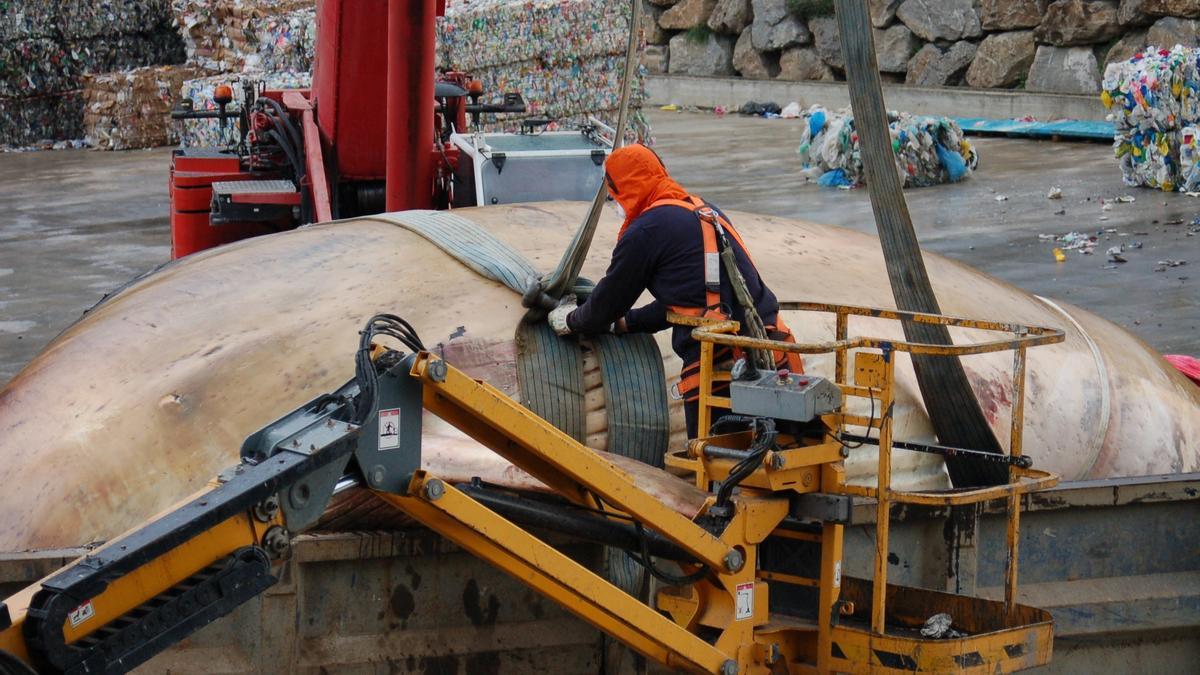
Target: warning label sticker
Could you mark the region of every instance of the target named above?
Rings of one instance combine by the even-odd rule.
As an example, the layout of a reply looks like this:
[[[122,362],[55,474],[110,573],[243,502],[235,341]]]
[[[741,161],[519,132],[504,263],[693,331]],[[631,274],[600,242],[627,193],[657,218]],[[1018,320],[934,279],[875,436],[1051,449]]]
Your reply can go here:
[[[400,409],[396,408],[390,409],[381,409],[378,414],[378,446],[379,450],[395,449],[400,446],[399,436],[400,424]]]
[[[94,616],[95,610],[90,600],[72,610],[69,614],[69,620],[72,627],[76,627]]]
[[[736,585],[736,603],[735,620],[742,620],[752,618],[754,613],[754,582],[748,582]]]

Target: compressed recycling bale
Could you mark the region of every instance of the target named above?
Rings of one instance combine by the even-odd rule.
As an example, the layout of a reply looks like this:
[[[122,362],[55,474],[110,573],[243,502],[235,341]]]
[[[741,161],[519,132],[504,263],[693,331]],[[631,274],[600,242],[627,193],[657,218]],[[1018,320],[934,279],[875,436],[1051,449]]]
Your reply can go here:
[[[1105,73],[1101,98],[1115,127],[1114,152],[1127,185],[1165,190],[1194,190],[1197,180],[1183,174],[1194,175],[1194,169],[1185,169],[1181,164],[1181,150],[1192,145],[1193,141],[1184,142],[1184,136],[1200,122],[1200,50],[1178,46],[1171,49],[1148,48],[1131,59],[1110,64]]]
[[[483,82],[488,96],[495,97],[508,92],[520,92],[528,105],[527,114],[483,119],[485,131],[513,131],[524,117],[545,116],[560,122],[560,128],[578,128],[591,114],[610,124],[615,123],[630,20],[630,3],[598,0],[465,0],[448,4],[446,16],[437,21],[438,63],[442,70],[463,70]],[[644,95],[644,69],[639,66],[631,88],[631,108],[640,108]],[[636,138],[649,139],[649,129],[640,113],[632,115]]]
[[[80,92],[63,93],[22,99],[0,99],[0,147],[26,147],[46,141],[81,138],[83,134],[82,123],[82,96]]]
[[[537,59],[550,64],[591,57],[624,54],[630,15],[630,3],[597,0],[461,0],[448,5],[446,15],[438,21],[437,35],[439,64],[446,68],[471,72],[483,68]]]
[[[1180,186],[1179,161],[1179,136],[1177,132],[1147,129],[1118,132],[1114,139],[1114,152],[1121,168],[1124,184],[1134,187],[1146,187],[1170,192],[1175,190]]]
[[[100,149],[111,150],[157,147],[173,143],[176,139],[175,124],[169,117],[178,100],[182,83],[197,76],[198,69],[186,66],[158,66],[86,77],[83,94],[85,102],[83,122],[85,138],[89,146]]]
[[[289,46],[282,50],[288,56],[278,61],[295,61],[297,52],[307,55],[311,63],[311,48],[304,47],[305,43],[315,44],[315,0],[174,0],[175,17],[187,51],[188,62],[215,73],[240,71],[245,68],[263,68],[262,63],[253,63],[260,54],[264,40],[270,44],[269,53],[277,53],[281,51],[275,44],[276,39],[283,38]],[[291,47],[298,42],[300,47]]]
[[[23,40],[35,38],[85,38],[135,33],[146,34],[172,30],[171,0],[4,0],[0,5],[0,41]]]
[[[958,181],[968,177],[978,163],[977,153],[956,122],[948,118],[918,116],[895,111],[887,113],[898,173],[905,187],[921,187]],[[800,143],[797,152],[801,157],[806,177],[828,187],[856,187],[864,184],[865,178],[860,146],[852,114],[845,109],[835,113],[815,104],[800,115],[802,129]]]

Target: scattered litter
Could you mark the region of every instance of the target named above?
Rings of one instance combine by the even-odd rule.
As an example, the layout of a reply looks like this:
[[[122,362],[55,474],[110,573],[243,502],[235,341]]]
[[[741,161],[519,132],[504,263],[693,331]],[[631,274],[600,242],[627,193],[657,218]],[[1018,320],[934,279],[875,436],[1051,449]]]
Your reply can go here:
[[[793,101],[783,108],[780,114],[780,118],[788,119],[799,118],[802,114],[802,109],[798,102]]]
[[[1114,208],[1113,207],[1111,203],[1104,203],[1102,206],[1101,210],[1106,212],[1110,211]]]
[[[1062,263],[1066,261],[1066,256],[1062,249],[1055,247],[1053,250],[1053,254],[1057,263]]]
[[[1136,198],[1130,195],[1123,195],[1112,200],[1118,203],[1132,203],[1136,201]]]
[[[1008,201],[1009,197],[1006,195],[1000,194],[1002,195],[997,195],[994,199],[995,201],[1000,202]]]
[[[1111,262],[1122,263],[1128,262],[1128,260],[1122,256],[1123,247],[1118,245],[1109,248],[1106,253]]]
[[[1059,247],[1055,248],[1055,257],[1058,258],[1058,252],[1070,250],[1078,251],[1080,254],[1089,255],[1093,253],[1098,239],[1096,235],[1088,235],[1073,231],[1062,235],[1039,235],[1039,239],[1044,241],[1053,240],[1059,243]]]
[[[660,106],[660,110],[670,112],[676,112],[680,110],[680,106],[676,104],[665,104],[667,105]]]
[[[1058,200],[1063,198],[1063,190],[1059,187],[1055,186],[1051,187],[1048,193],[1047,198],[1053,200]]]
[[[1168,268],[1172,268],[1182,266],[1187,264],[1187,260],[1167,259],[1165,260],[1160,260],[1156,263],[1159,265]]]
[[[950,639],[963,637],[966,635],[951,628],[952,622],[952,618],[950,614],[946,613],[940,613],[932,616],[928,619],[920,630],[922,636],[932,639]]]
[[[748,101],[739,108],[739,114],[750,116],[761,116],[766,117],[773,116],[780,117],[782,110],[778,104],[774,102],[764,102],[760,103],[752,101]]]
[[[898,173],[906,187],[920,187],[958,181],[968,177],[978,164],[978,157],[974,148],[964,137],[961,129],[954,121],[947,118],[916,116],[905,113],[888,112],[889,125]],[[850,110],[830,112],[818,104],[801,113],[802,129],[798,152],[803,164],[803,172],[809,180],[831,182],[836,176],[838,187],[861,186],[865,180],[859,139]],[[838,170],[843,173],[825,178],[829,173]]]

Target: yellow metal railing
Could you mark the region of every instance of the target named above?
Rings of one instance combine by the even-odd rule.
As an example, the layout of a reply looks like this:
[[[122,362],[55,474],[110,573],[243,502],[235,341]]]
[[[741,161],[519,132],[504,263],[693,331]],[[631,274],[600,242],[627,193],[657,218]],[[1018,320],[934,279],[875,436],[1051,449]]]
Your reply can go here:
[[[701,345],[698,429],[710,429],[713,408],[731,408],[731,398],[713,396],[713,383],[731,380],[730,372],[717,370],[713,360],[715,346],[806,354],[835,354],[835,383],[843,392],[843,412],[847,397],[871,398],[880,413],[865,417],[840,412],[825,418],[841,437],[847,425],[877,429],[879,450],[876,487],[839,486],[845,494],[876,499],[876,543],[871,620],[872,633],[885,634],[887,567],[891,503],[937,506],[955,506],[999,499],[1007,499],[1005,610],[1008,617],[1015,617],[1019,528],[1019,499],[1022,494],[1052,487],[1059,481],[1055,474],[1009,464],[1008,482],[997,486],[949,491],[898,491],[891,489],[892,418],[895,352],[946,357],[959,357],[1013,350],[1011,421],[1009,456],[1020,457],[1022,452],[1026,349],[1064,341],[1064,332],[1058,329],[922,313],[823,303],[794,302],[781,304],[781,310],[835,314],[835,333],[833,341],[802,344],[759,339],[737,335],[739,323],[671,314],[671,322],[695,327],[691,334]],[[938,325],[1007,334],[1001,338],[963,345],[942,345],[864,336],[849,337],[850,316]],[[850,350],[859,350],[855,355],[856,380],[851,384],[848,370]],[[695,463],[697,485],[707,485],[702,462]]]

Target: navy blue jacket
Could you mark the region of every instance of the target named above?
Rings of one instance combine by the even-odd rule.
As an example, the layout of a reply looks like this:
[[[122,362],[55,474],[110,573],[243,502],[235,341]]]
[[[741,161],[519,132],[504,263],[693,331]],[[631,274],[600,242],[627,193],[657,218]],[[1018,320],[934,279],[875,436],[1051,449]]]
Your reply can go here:
[[[588,299],[568,316],[567,323],[573,332],[587,334],[603,333],[619,318],[624,317],[629,331],[653,333],[668,328],[666,313],[669,306],[702,307],[706,304],[702,231],[699,219],[691,210],[676,205],[664,205],[649,210],[634,219],[614,248],[609,268]],[[778,315],[778,299],[765,284],[740,245],[731,237],[739,268],[764,324],[773,324]],[[699,360],[699,344],[690,337],[691,328],[674,326],[672,338],[673,349],[686,364]],[[721,300],[725,310],[735,320],[744,321],[744,313],[733,294],[732,287],[722,266]],[[647,288],[655,301],[637,309],[630,309]]]

